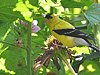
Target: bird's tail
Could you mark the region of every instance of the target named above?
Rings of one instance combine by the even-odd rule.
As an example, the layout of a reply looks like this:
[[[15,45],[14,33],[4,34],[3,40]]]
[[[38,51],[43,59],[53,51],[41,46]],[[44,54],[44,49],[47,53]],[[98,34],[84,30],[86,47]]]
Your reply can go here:
[[[95,46],[95,45],[92,44],[88,47],[90,47],[98,52],[100,52],[100,49]]]
[[[100,52],[100,49],[94,45],[90,43],[87,39],[83,39],[89,44],[89,48],[90,47],[98,52]]]

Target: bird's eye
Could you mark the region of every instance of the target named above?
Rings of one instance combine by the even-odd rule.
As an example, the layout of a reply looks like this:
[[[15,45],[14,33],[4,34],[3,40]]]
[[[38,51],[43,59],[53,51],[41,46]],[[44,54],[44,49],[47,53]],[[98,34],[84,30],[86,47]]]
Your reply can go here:
[[[45,16],[45,18],[50,19],[54,18],[50,15],[52,15],[52,13],[48,14]]]

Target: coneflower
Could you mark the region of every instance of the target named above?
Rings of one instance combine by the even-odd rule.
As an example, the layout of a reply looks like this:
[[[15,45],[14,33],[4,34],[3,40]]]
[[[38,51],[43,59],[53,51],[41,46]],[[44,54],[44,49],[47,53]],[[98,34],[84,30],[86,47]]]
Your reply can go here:
[[[33,61],[35,61],[35,65],[33,67],[34,72],[35,71],[42,67],[43,64],[45,67],[49,67],[48,66],[51,58],[53,60],[53,64],[55,65],[58,70],[60,70],[61,67],[59,63],[58,62],[58,57],[59,59],[60,60],[65,62],[66,65],[67,63],[67,65],[73,74],[74,75],[76,75],[73,69],[70,64],[67,60],[67,58],[70,58],[72,61],[71,56],[71,54],[75,54],[76,52],[77,51],[72,51],[62,47],[62,43],[58,41],[55,37],[50,35],[48,39],[47,37],[46,43],[46,47],[43,48],[43,47],[40,49],[45,50],[45,53],[41,53],[39,57],[38,57]]]

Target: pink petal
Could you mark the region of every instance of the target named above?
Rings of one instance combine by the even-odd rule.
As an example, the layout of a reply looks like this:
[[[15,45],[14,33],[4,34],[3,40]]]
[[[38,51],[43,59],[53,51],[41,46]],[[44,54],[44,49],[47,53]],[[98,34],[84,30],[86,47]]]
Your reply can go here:
[[[19,20],[18,24],[21,25],[21,22],[23,21]]]
[[[23,23],[21,19],[18,23],[20,24],[18,25],[21,25],[25,24],[27,28],[28,25],[29,24],[23,21]]]
[[[46,15],[42,13],[41,15],[45,17]]]
[[[35,25],[39,24],[38,23],[38,21],[37,20],[33,20],[32,22],[32,26]]]
[[[23,22],[22,22],[21,25],[25,24],[27,28],[28,24],[29,23]]]
[[[35,25],[36,26],[32,26],[32,33],[38,32],[40,29],[40,27]]]

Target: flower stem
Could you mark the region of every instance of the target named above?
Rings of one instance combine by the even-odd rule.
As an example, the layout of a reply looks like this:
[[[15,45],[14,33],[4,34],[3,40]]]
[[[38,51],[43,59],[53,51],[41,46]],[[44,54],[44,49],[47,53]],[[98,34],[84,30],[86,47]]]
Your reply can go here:
[[[64,53],[59,53],[59,54],[62,59],[67,65],[69,69],[72,73],[72,75],[77,75],[77,73],[75,73],[75,72],[71,65],[67,60],[66,55],[62,54]]]
[[[32,27],[31,23],[29,23],[28,28],[28,35],[27,39],[28,37],[27,42],[28,49],[27,52],[27,75],[32,75],[31,66],[31,36],[32,30],[31,25]]]

